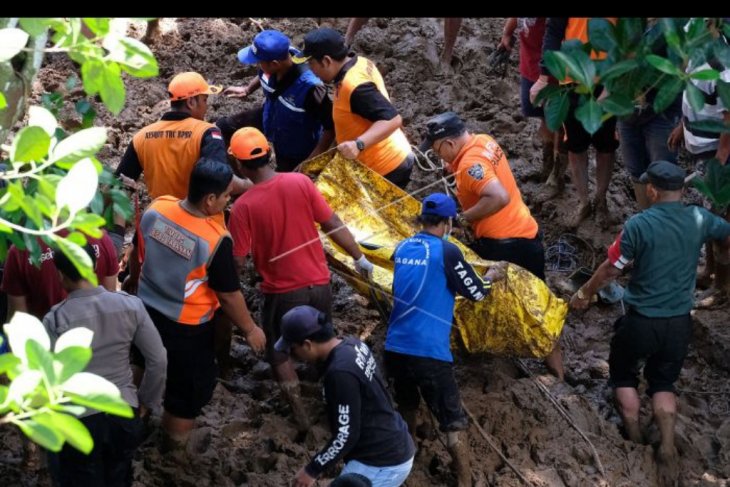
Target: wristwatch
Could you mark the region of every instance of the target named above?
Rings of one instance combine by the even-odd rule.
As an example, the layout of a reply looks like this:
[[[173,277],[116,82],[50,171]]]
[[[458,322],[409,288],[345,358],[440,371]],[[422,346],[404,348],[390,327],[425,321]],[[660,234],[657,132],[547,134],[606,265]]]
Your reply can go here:
[[[359,151],[363,151],[365,148],[365,143],[359,138],[355,140],[355,142],[356,146]]]
[[[580,287],[576,293],[577,298],[581,300],[585,300],[589,299],[589,296],[587,296],[583,293],[583,289],[581,288]]]

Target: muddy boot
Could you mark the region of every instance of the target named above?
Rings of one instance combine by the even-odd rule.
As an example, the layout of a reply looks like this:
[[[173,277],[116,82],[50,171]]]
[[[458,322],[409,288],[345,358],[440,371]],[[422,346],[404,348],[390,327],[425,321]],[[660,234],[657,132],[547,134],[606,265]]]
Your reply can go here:
[[[542,191],[538,194],[537,199],[539,203],[541,203],[557,197],[563,193],[565,186],[565,171],[568,165],[567,154],[559,153],[554,160],[554,165],[552,171],[549,175]]]
[[[547,181],[555,166],[556,161],[555,158],[555,153],[553,144],[550,142],[548,143],[544,143],[542,149],[542,169],[540,175],[540,181]]]
[[[447,448],[451,456],[453,461],[452,465],[457,477],[458,483],[458,487],[471,487],[472,483],[470,467],[470,458],[471,454],[466,432],[447,432]]]
[[[629,440],[635,443],[640,444],[644,444],[643,436],[641,432],[639,420],[634,418],[623,418],[623,423],[624,429]]]
[[[189,436],[189,433],[185,434],[171,434],[163,429],[160,429],[159,442],[159,452],[169,458],[176,458],[180,459],[186,457],[186,448]]]
[[[589,201],[585,203],[580,205],[570,220],[569,225],[571,228],[575,228],[579,226],[582,221],[589,217],[592,213],[592,207]]]
[[[308,414],[301,397],[300,387],[298,382],[280,382],[281,390],[287,402],[291,408],[293,418],[297,426],[297,430],[301,433],[304,433],[308,431],[311,425]]]
[[[654,414],[657,425],[660,431],[661,438],[661,442],[656,452],[656,459],[658,483],[660,487],[673,487],[678,484],[679,472],[679,456],[674,444],[674,431],[676,420],[676,413],[659,410],[655,410]]]

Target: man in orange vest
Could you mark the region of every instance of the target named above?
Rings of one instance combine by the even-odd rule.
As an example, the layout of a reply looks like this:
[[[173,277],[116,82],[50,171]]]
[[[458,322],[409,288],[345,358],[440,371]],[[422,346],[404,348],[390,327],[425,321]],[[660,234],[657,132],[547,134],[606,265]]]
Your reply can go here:
[[[225,227],[214,218],[228,203],[233,185],[233,170],[227,163],[203,157],[193,166],[187,197],[183,200],[168,195],[154,200],[141,218],[141,227],[145,248],[145,259],[142,265],[138,294],[159,331],[168,354],[168,366],[162,425],[172,446],[184,444],[201,410],[211,399],[215,383],[215,363],[213,318],[219,307],[241,331],[254,351],[262,352],[266,341],[263,331],[255,323],[249,313],[241,291],[233,259],[233,242]]]
[[[463,211],[457,215],[457,221],[465,228],[470,226],[476,237],[470,248],[486,260],[511,262],[522,267],[544,281],[545,277],[544,249],[538,225],[524,202],[505,155],[498,143],[490,135],[469,133],[463,121],[454,112],[445,112],[428,120],[426,137],[421,146],[422,152],[431,148],[444,162],[445,170],[454,174],[457,189],[456,194]],[[564,375],[561,348],[557,345],[545,361],[547,368],[562,381]]]
[[[574,115],[578,106],[578,94],[570,91],[570,107],[564,125],[567,139],[566,144],[573,183],[576,187],[580,204],[571,226],[576,226],[594,211],[604,219],[608,218],[608,209],[606,196],[615,160],[615,152],[620,144],[615,135],[616,118],[612,117],[604,121],[598,131],[591,135],[584,128],[582,124]],[[591,18],[548,18],[543,45],[543,52],[560,50],[562,42],[578,40],[584,44],[588,42],[588,23]],[[596,185],[593,208],[589,200],[588,187],[588,148],[592,144],[596,151]],[[530,90],[530,101],[534,102],[537,95],[552,80],[543,60],[541,64],[541,74]],[[606,53],[591,50],[591,59],[602,59],[606,57]],[[603,86],[598,85],[594,94],[602,96]],[[569,84],[573,81],[567,76],[565,80],[558,80],[562,84]],[[608,21],[615,22],[615,18]]]
[[[295,62],[308,62],[311,69],[323,82],[334,84],[333,114],[338,151],[346,158],[357,160],[401,188],[405,188],[409,181],[415,157],[402,130],[402,118],[390,101],[382,76],[372,61],[349,51],[341,34],[332,28],[319,28],[305,35],[302,56],[293,58]]]

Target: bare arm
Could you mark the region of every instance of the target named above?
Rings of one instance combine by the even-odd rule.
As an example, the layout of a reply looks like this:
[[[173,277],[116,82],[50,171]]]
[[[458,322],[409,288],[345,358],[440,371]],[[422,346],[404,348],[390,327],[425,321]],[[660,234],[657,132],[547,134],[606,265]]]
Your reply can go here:
[[[509,195],[499,180],[495,178],[486,185],[481,191],[479,201],[472,207],[462,213],[463,218],[470,222],[475,222],[495,213],[505,207],[510,201]]]
[[[722,132],[719,137],[718,146],[715,157],[720,163],[720,164],[724,165],[730,156],[730,132]],[[730,124],[730,112],[725,111],[723,114],[723,121],[726,125]]]
[[[357,138],[364,143],[365,149],[385,139],[391,134],[402,126],[402,117],[397,115],[389,120],[379,120],[375,122],[363,133]],[[355,159],[359,156],[361,151],[357,149],[356,140],[351,140],[340,143],[338,149],[346,159]]]
[[[572,297],[570,303],[571,307],[578,309],[584,309],[589,306],[591,297],[600,289],[609,282],[615,279],[621,275],[622,271],[613,265],[608,258],[597,269],[586,284],[581,287]]]
[[[334,130],[323,130],[322,134],[317,144],[313,150],[307,158],[310,159],[324,152],[329,149],[332,144],[334,140],[335,136]]]
[[[27,313],[28,311],[27,299],[24,295],[18,296],[8,295],[8,315],[7,320],[11,319],[14,314],[19,311]]]
[[[321,223],[321,227],[324,232],[328,234],[333,241],[347,252],[351,256],[356,260],[363,256],[358,244],[350,231],[344,224],[336,213],[333,213],[332,217],[325,222]]]
[[[516,29],[517,25],[517,18],[508,18],[505,23],[503,29],[503,34],[499,46],[510,52],[514,44],[514,33]]]
[[[241,291],[235,291],[231,292],[215,292],[225,313],[237,327],[241,330],[249,344],[256,353],[263,352],[266,340],[262,329],[258,327],[251,316]]]

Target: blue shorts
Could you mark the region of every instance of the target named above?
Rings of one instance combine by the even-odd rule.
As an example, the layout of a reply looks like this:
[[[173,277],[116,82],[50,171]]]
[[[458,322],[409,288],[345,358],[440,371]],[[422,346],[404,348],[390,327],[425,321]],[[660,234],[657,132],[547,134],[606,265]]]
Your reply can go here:
[[[530,101],[529,91],[535,82],[521,76],[520,89],[520,98],[521,112],[525,117],[538,118],[544,118],[544,113],[542,106],[534,106]]]

